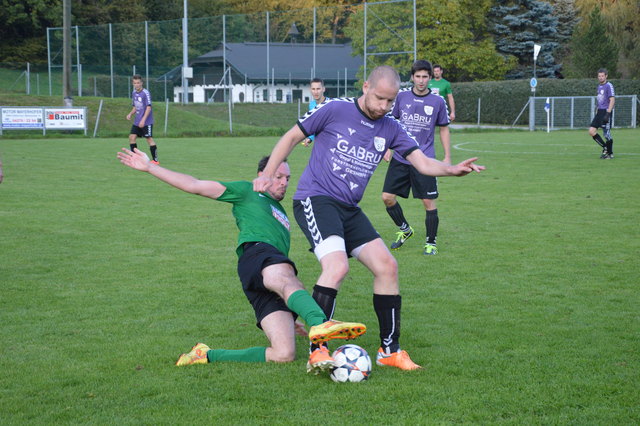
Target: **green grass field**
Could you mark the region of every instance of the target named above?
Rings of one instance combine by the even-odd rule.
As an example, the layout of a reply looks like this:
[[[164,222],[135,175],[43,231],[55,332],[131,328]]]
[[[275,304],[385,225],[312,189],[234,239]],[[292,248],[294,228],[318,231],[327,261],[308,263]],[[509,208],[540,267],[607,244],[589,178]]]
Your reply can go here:
[[[123,167],[114,156],[127,139],[0,139],[5,176],[0,191],[0,424],[319,424],[449,424],[639,424],[640,342],[639,292],[640,130],[614,130],[616,159],[598,160],[599,150],[585,132],[544,132],[452,133],[454,161],[477,155],[487,171],[462,178],[440,178],[438,256],[422,256],[423,213],[419,202],[410,198],[401,205],[418,234],[397,253],[403,298],[402,345],[424,369],[411,373],[374,367],[370,380],[360,384],[335,384],[328,377],[305,374],[307,344],[299,337],[298,360],[289,364],[217,364],[178,368],[173,365],[179,354],[200,341],[221,349],[265,345],[236,275],[235,226],[228,205],[183,193],[141,173]],[[230,180],[253,177],[258,157],[269,152],[277,138],[156,138],[163,166],[203,178]],[[365,321],[370,331],[356,342],[374,355],[379,345],[377,321],[371,305],[371,275],[355,261],[338,297],[337,319]],[[379,198],[386,164],[374,175],[361,206],[387,242],[395,230]],[[299,229],[293,226],[291,254],[309,290],[320,270]],[[291,214],[290,198],[310,152],[300,146],[290,157],[293,179],[285,205]]]
[[[232,126],[230,130],[228,105],[223,103],[182,105],[174,103],[168,103],[168,114],[166,110],[167,106],[164,102],[154,100],[154,137],[198,137],[243,136],[249,137],[262,136],[278,136],[285,132],[295,123],[296,119],[308,109],[308,104],[301,104],[299,110],[298,103],[280,104],[235,103],[232,112]],[[87,136],[92,137],[95,131],[97,137],[128,137],[132,122],[126,120],[126,116],[131,109],[131,100],[127,98],[106,98],[85,96],[73,98],[73,105],[79,107],[87,107]],[[4,91],[0,87],[0,106],[52,106],[61,105],[62,99],[58,96],[29,96]],[[43,138],[41,130],[18,131],[12,130],[4,130],[3,138],[18,139],[29,137],[36,139]],[[83,132],[75,131],[71,134],[58,131],[49,131],[45,138],[84,138]],[[101,101],[103,101],[102,110],[98,119]]]

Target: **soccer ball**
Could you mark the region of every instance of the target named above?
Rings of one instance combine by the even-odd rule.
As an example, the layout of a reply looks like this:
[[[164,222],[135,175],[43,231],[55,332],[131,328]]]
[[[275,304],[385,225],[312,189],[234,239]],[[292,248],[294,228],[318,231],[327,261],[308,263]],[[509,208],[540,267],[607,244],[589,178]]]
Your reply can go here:
[[[332,356],[335,363],[330,375],[331,379],[336,382],[360,382],[368,379],[372,366],[371,360],[367,352],[359,346],[352,344],[346,344],[336,349]]]

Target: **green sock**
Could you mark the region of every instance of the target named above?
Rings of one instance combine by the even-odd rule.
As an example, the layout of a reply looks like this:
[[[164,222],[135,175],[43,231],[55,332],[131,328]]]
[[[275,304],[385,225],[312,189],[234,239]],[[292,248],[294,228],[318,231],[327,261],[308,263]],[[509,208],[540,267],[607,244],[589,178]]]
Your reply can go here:
[[[266,347],[254,347],[240,350],[212,349],[207,352],[207,357],[210,363],[217,362],[233,361],[240,362],[266,362]]]
[[[324,323],[327,319],[324,313],[311,295],[304,290],[298,290],[292,294],[287,301],[287,305],[291,310],[299,315],[305,322],[310,327]]]

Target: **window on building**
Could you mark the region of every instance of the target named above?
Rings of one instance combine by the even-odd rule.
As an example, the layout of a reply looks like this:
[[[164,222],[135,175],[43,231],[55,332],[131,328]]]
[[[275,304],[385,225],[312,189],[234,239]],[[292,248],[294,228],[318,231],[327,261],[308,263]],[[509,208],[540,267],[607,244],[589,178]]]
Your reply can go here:
[[[281,102],[283,99],[283,90],[279,89],[277,90],[276,91],[276,101]]]

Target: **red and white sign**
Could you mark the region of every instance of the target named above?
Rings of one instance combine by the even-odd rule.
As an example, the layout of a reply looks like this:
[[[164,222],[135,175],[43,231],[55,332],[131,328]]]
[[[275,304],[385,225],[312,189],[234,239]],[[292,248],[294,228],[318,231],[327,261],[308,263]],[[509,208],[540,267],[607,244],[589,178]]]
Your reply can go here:
[[[45,108],[45,129],[85,129],[87,120],[86,115],[86,108]]]

